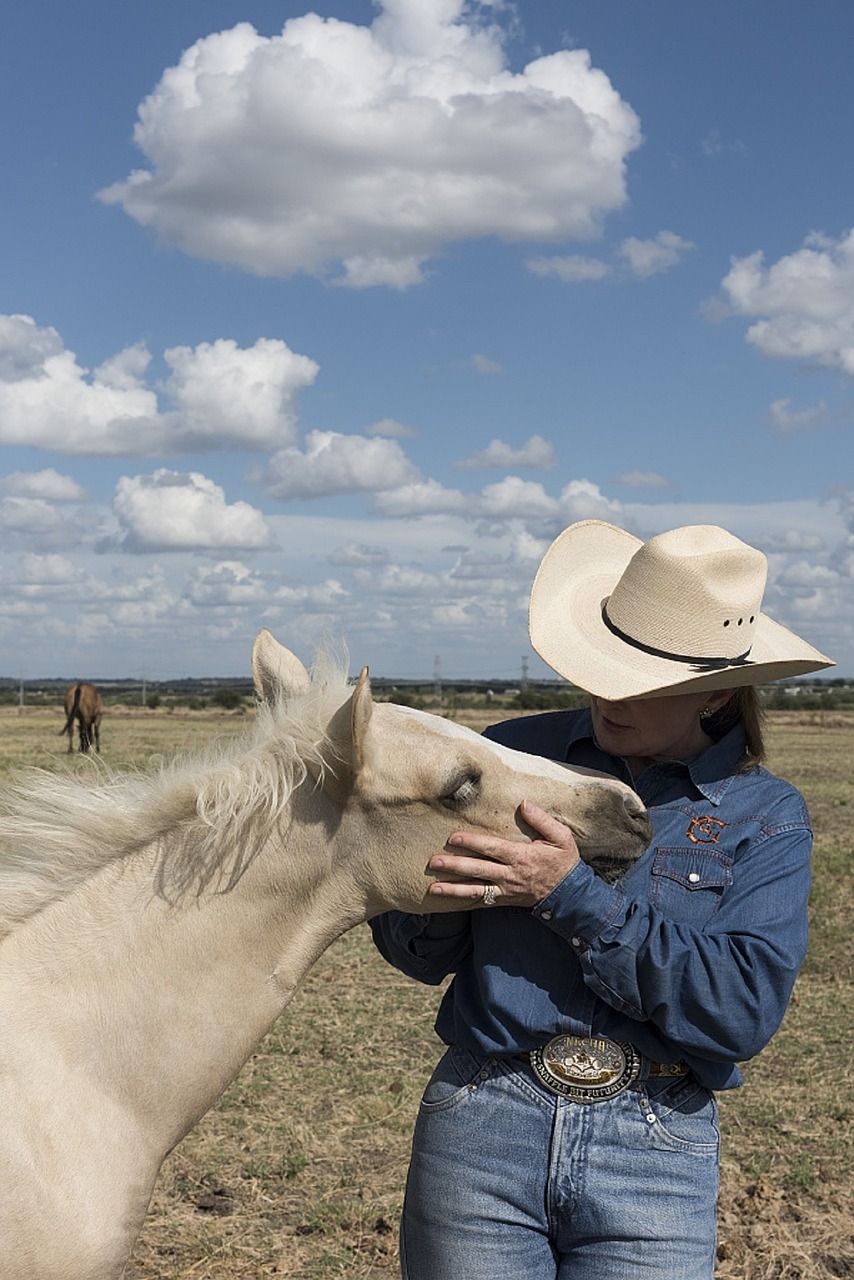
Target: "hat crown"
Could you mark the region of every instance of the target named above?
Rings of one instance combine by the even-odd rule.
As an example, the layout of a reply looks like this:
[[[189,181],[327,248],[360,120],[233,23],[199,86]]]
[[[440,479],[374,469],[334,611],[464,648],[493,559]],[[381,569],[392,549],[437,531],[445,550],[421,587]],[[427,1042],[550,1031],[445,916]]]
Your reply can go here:
[[[747,654],[752,646],[767,576],[766,556],[717,526],[686,526],[660,534],[639,546],[604,605],[607,621],[635,643],[670,654],[701,659],[735,659]]]

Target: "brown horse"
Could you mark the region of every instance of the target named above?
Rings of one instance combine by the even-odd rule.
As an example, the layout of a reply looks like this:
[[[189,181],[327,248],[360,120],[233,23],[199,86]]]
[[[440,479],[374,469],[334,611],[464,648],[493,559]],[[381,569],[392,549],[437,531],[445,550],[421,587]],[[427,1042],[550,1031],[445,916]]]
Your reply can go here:
[[[68,751],[72,753],[74,724],[75,718],[79,728],[79,752],[88,752],[94,740],[96,752],[100,754],[100,740],[99,736],[100,724],[104,709],[103,699],[92,683],[76,682],[66,690],[64,704],[66,723],[60,734],[68,734]]]

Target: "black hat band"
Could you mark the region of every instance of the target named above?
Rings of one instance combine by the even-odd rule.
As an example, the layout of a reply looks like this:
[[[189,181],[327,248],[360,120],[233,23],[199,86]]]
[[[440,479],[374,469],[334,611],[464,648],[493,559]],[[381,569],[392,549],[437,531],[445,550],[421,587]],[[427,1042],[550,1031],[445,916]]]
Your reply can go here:
[[[643,643],[622,630],[609,618],[606,601],[602,606],[602,618],[608,629],[620,640],[651,656],[692,665],[692,671],[700,674],[713,672],[731,667],[751,665],[749,656],[751,646],[740,655],[734,658],[720,657],[705,657],[685,655],[659,649]]]

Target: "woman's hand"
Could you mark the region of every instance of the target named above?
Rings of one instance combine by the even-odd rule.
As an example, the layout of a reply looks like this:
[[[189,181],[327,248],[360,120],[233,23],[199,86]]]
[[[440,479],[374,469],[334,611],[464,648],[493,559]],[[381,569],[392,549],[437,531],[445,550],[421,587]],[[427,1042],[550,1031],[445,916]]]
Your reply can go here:
[[[435,882],[429,889],[430,895],[460,898],[459,906],[494,905],[533,906],[547,896],[579,861],[578,849],[571,830],[531,802],[524,801],[520,807],[521,817],[540,837],[530,842],[504,840],[474,832],[456,833],[447,840],[451,851],[435,855],[428,865],[432,873],[447,873],[461,879]],[[486,888],[494,886],[494,895]]]

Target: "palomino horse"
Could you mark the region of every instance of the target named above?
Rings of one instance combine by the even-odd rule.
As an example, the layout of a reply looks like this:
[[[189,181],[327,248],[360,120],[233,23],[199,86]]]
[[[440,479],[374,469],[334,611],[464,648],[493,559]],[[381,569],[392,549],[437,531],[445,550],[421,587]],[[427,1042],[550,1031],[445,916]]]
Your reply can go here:
[[[468,827],[526,840],[531,834],[517,813],[525,796],[571,824],[588,861],[603,853],[630,866],[650,840],[649,821],[637,796],[621,783],[509,751],[435,717],[388,704],[373,705],[366,668],[353,689],[342,672],[308,675],[300,661],[263,631],[253,647],[253,672],[261,703],[250,738],[206,757],[177,763],[154,775],[97,773],[94,779],[30,770],[11,783],[0,814],[0,1272],[3,1280],[118,1280],[127,1262],[163,1159],[218,1098],[283,1009],[313,962],[339,934],[385,909],[432,910],[453,905],[424,895],[431,881],[425,865],[453,831]]]
[[[59,732],[69,735],[68,751],[72,753],[74,724],[76,719],[79,730],[79,752],[87,752],[94,741],[96,752],[100,753],[99,729],[104,709],[104,705],[100,694],[92,684],[83,682],[74,682],[66,691],[64,702],[66,718],[65,727]]]

